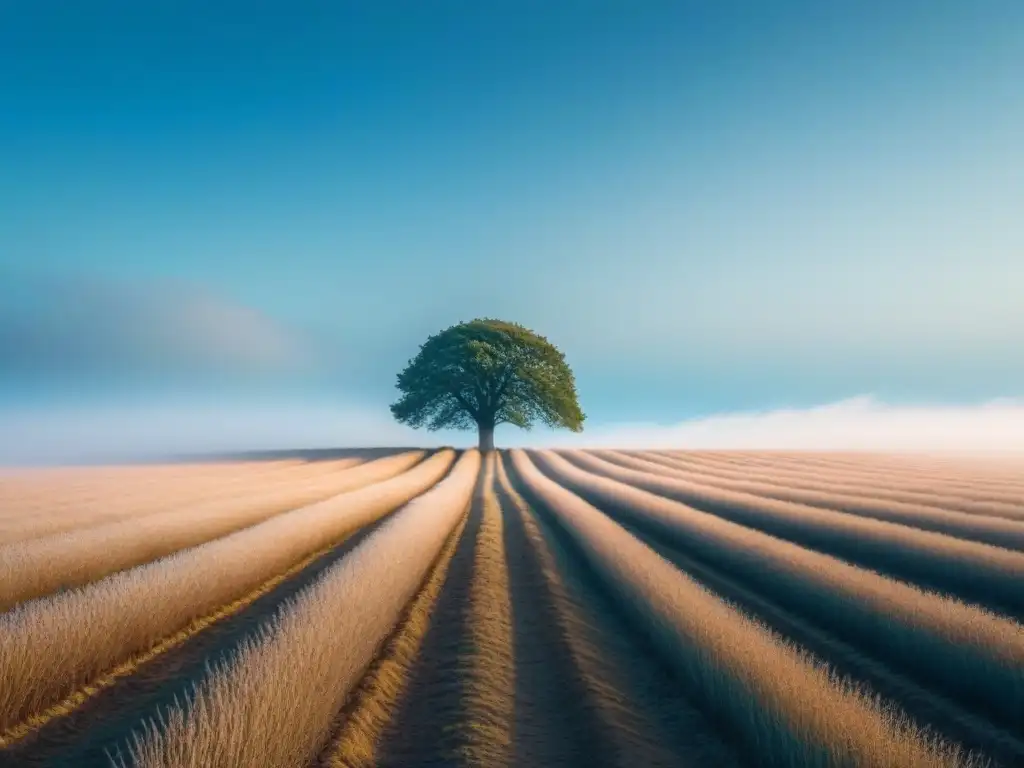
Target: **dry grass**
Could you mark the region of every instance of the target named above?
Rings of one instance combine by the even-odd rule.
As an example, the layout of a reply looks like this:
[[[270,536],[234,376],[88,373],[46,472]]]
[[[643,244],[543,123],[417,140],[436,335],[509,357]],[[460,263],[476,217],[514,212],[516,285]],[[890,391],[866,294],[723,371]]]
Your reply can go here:
[[[801,489],[770,482],[727,479],[694,471],[657,460],[653,455],[634,456],[612,451],[598,451],[594,454],[614,463],[638,470],[759,496],[840,511],[875,519],[888,521],[1011,549],[1024,550],[1024,518],[1017,521],[944,509],[939,507],[888,500],[880,500],[838,492]]]
[[[792,470],[771,469],[752,462],[734,467],[706,462],[664,452],[647,451],[628,454],[707,477],[725,481],[744,481],[769,484],[786,488],[826,492],[879,500],[893,501],[922,505],[973,514],[1024,520],[1024,492],[1012,502],[977,499],[969,490],[939,493],[933,491],[903,490],[879,483],[877,479],[853,478],[840,472],[820,469]]]
[[[90,513],[99,512],[112,497],[130,494],[143,504],[156,503],[153,496],[175,487],[178,482],[189,488],[196,487],[215,488],[218,483],[268,473],[274,473],[299,465],[299,462],[267,462],[264,466],[249,462],[205,465],[160,465],[147,467],[145,472],[139,467],[98,467],[77,471],[74,479],[68,477],[65,470],[23,471],[0,481],[0,521],[10,522],[41,513],[51,515],[77,514],[83,509]]]
[[[0,467],[0,502],[7,502],[40,494],[51,496],[56,488],[64,489],[70,493],[93,487],[99,482],[105,481],[119,484],[132,479],[153,479],[172,474],[204,472],[220,473],[244,466],[247,462],[229,461],[225,462],[204,462],[127,465],[41,467]]]
[[[1024,507],[1024,480],[959,465],[850,456],[755,453],[562,452],[512,453],[517,485],[542,514],[535,516],[492,453],[472,483],[479,454],[467,453],[447,481],[451,452],[391,469],[381,481],[321,502],[339,484],[388,460],[338,472],[339,463],[277,462],[0,473],[0,611],[0,702],[0,755],[71,762],[77,707],[120,680],[129,685],[107,692],[127,720],[111,720],[101,703],[77,713],[98,724],[98,749],[124,743],[123,725],[144,717],[127,690],[177,659],[166,651],[193,640],[209,645],[219,634],[195,637],[332,551],[320,577],[303,571],[304,589],[242,647],[199,682],[196,694],[147,724],[127,762],[140,768],[334,765],[355,768],[408,764],[547,765],[570,756],[608,765],[731,765],[726,739],[753,765],[859,768],[950,767],[972,761],[916,729],[896,705],[969,745],[1001,755],[1024,721],[1024,626],[1011,619],[884,575],[888,572],[1024,617],[1024,554],[995,546],[1024,548],[1024,524],[1012,516]],[[425,490],[425,494],[339,556],[338,543]],[[319,502],[285,513],[268,507],[296,490]],[[823,658],[890,697],[886,703],[830,670]],[[714,593],[715,589],[778,625],[781,636]],[[467,517],[443,499],[472,497],[475,511]],[[14,566],[9,552],[36,552]],[[5,530],[23,541],[4,547]],[[21,589],[30,599],[1,601]]]
[[[477,499],[482,517],[473,552],[473,565],[468,597],[468,645],[463,672],[460,708],[463,712],[458,735],[460,757],[472,765],[508,765],[513,758],[515,682],[511,595],[503,532],[503,517],[494,492],[493,484],[497,453],[489,452],[487,470]]]
[[[259,524],[155,562],[110,576],[86,587],[24,604],[0,618],[0,744],[23,722],[60,703],[106,670],[147,650],[162,639],[255,588],[309,554],[338,541],[435,484],[449,468],[454,454],[442,451],[397,477],[271,518]]]
[[[1024,592],[1019,587],[1024,581],[1024,553],[1017,552],[894,523],[767,498],[626,468],[583,452],[563,452],[572,462],[590,471],[697,507],[729,520],[874,568],[878,568],[984,603],[997,605],[1024,615]]]
[[[513,464],[524,481],[552,512],[608,587],[673,664],[684,682],[715,716],[732,725],[749,754],[765,766],[916,768],[958,765],[962,763],[952,751],[930,742],[925,736],[869,698],[837,682],[826,668],[814,665],[796,649],[715,597],[596,509],[539,472],[523,451],[512,451]]]
[[[839,474],[858,482],[924,492],[936,492],[984,501],[1002,502],[1019,506],[1024,500],[1024,476],[994,476],[979,470],[969,462],[954,463],[944,468],[929,463],[916,469],[897,458],[887,458],[881,455],[867,455],[842,463],[812,453],[783,465],[779,460],[765,460],[767,469],[800,472],[825,472]]]
[[[158,513],[17,543],[0,547],[0,610],[6,610],[18,603],[88,583],[120,570],[133,567],[261,522],[274,515],[392,477],[407,469],[422,458],[422,452],[409,452],[282,487],[200,503],[182,510]]]
[[[646,528],[656,530],[683,549],[726,569],[732,576],[745,578],[777,602],[832,629],[842,637],[855,639],[887,661],[968,704],[1002,720],[1024,718],[1024,628],[1017,622],[883,576],[614,480],[587,473],[557,455],[544,452],[537,457],[552,477]]]
[[[893,469],[942,473],[952,472],[967,475],[1018,480],[1024,467],[1024,452],[980,452],[974,451],[952,452],[878,452],[848,451],[844,452],[825,452],[822,457],[856,466],[865,465],[882,466]],[[804,451],[796,454],[797,458],[808,453]]]
[[[517,517],[537,558],[546,590],[556,608],[554,619],[585,692],[583,699],[592,711],[600,733],[603,765],[633,768],[638,765],[654,767],[707,766],[730,768],[739,764],[736,753],[725,745],[700,713],[671,680],[666,678],[662,667],[650,658],[638,658],[637,649],[620,616],[609,616],[606,601],[594,598],[593,585],[584,579],[586,571],[554,535],[549,522],[541,520],[514,487],[502,461],[497,462],[498,484],[509,505],[505,515]]]
[[[394,715],[397,703],[406,691],[409,677],[431,623],[433,612],[448,575],[452,558],[461,541],[465,528],[465,517],[458,525],[441,552],[437,563],[424,586],[412,601],[399,625],[350,698],[331,746],[322,763],[337,768],[375,768],[379,764],[378,751],[382,734]]]
[[[235,471],[228,475],[206,474],[197,477],[184,475],[165,479],[158,483],[140,483],[96,490],[92,496],[76,500],[62,507],[53,505],[45,498],[35,503],[33,509],[15,512],[0,521],[0,546],[43,536],[85,528],[124,519],[135,518],[197,504],[244,495],[251,497],[257,493],[310,481],[362,463],[357,459],[345,459],[337,461],[265,468],[252,464],[244,471]]]
[[[501,532],[501,517],[492,488],[496,454],[488,453],[473,502],[482,519],[476,540],[472,542],[474,560],[468,610],[475,619],[470,624],[472,634],[467,641],[470,657],[462,668],[467,678],[467,701],[463,702],[467,716],[460,730],[466,738],[464,758],[481,765],[509,765],[514,690],[509,676],[513,667],[509,643],[492,643],[493,634],[509,638],[511,609]],[[399,697],[406,689],[428,628],[437,618],[432,616],[456,542],[449,542],[440,575],[435,573],[410,607],[409,616],[361,683],[355,696],[357,700],[345,722],[325,763],[340,768],[373,768],[382,763],[381,740],[396,713]]]
[[[612,740],[608,733],[611,724],[598,719],[593,693],[564,633],[574,606],[557,601],[538,555],[537,544],[528,537],[518,515],[503,493],[500,502],[488,492],[478,495],[467,524],[466,538],[454,557],[449,578],[410,678],[406,693],[384,731],[374,764],[382,766],[431,765],[484,766],[608,765]],[[651,764],[640,758],[632,764]]]
[[[932,459],[913,460],[909,457],[878,454],[862,454],[854,456],[808,451],[794,454],[777,454],[773,452],[728,452],[716,453],[707,458],[728,463],[734,466],[744,466],[753,462],[771,469],[788,469],[802,471],[840,472],[890,487],[915,488],[919,490],[966,491],[974,498],[989,499],[994,492],[996,500],[1019,501],[1024,484],[1021,473],[995,473],[984,470],[985,465],[964,461],[939,463]],[[690,452],[669,452],[675,454],[688,456]],[[974,493],[983,494],[975,498]]]
[[[144,768],[234,768],[259,765],[268,768],[305,768],[325,744],[335,717],[426,576],[467,507],[480,467],[480,454],[474,451],[465,453],[447,479],[394,516],[276,617],[272,625],[201,682],[191,702],[171,709],[160,726],[150,727],[133,745],[130,763]]]

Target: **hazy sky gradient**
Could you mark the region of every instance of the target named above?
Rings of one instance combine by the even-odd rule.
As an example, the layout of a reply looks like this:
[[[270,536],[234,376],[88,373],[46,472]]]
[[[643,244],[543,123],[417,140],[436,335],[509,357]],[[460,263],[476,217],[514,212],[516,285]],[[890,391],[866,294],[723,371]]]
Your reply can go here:
[[[803,408],[867,394],[893,404],[963,404],[1024,395],[1024,4],[1014,0],[863,2],[467,2],[36,2],[0,5],[0,410],[19,416],[59,408],[259,403],[251,408],[336,407],[385,416],[397,372],[429,332],[484,314],[535,326],[563,349],[577,373],[582,403],[594,430],[619,422],[670,424],[719,412]]]

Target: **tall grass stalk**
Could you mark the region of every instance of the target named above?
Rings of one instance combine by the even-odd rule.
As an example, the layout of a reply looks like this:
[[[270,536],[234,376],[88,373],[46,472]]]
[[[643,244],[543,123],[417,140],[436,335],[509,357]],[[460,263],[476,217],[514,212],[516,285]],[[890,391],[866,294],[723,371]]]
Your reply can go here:
[[[466,511],[481,465],[479,452],[465,452],[447,479],[402,509],[279,614],[271,626],[203,680],[189,703],[172,708],[160,724],[149,727],[135,742],[128,762],[140,768],[234,768],[259,765],[264,768],[305,768],[327,742],[335,716],[400,617],[403,608],[414,597],[448,537]]]
[[[452,451],[438,453],[398,476],[275,517],[251,527],[134,569],[120,572],[88,586],[24,604],[0,617],[0,735],[0,743],[17,735],[7,731],[53,707],[116,665],[130,661],[164,638],[183,629],[256,588],[310,554],[335,543],[430,488],[442,478],[454,459]]]
[[[1024,553],[894,523],[720,488],[624,467],[582,451],[561,452],[572,463],[587,470],[684,503],[726,519],[862,565],[936,588],[985,605],[996,606],[1017,615],[1024,615]]]
[[[30,504],[16,503],[5,518],[0,512],[0,546],[39,537],[91,527],[129,518],[138,519],[153,514],[241,495],[252,496],[257,492],[313,481],[318,478],[362,463],[357,459],[345,459],[340,461],[310,463],[301,465],[260,467],[253,463],[247,470],[221,474],[185,475],[163,478],[156,482],[139,482],[107,488],[94,489],[89,495],[68,500],[62,505],[45,497]]]
[[[551,477],[625,519],[672,542],[675,546],[725,570],[800,615],[866,647],[894,667],[1004,723],[1019,722],[1024,716],[1024,627],[1014,621],[880,575],[615,480],[586,472],[553,453],[536,454],[537,461]]]
[[[841,471],[824,469],[819,467],[789,470],[762,466],[752,461],[738,466],[726,466],[659,451],[642,451],[629,454],[668,466],[715,478],[773,484],[787,488],[836,493],[873,499],[918,504],[973,514],[1024,520],[1024,493],[993,499],[983,488],[967,489],[905,488],[878,478],[864,477],[853,477]]]
[[[777,636],[717,598],[591,505],[539,471],[523,451],[512,451],[512,463],[525,484],[558,521],[615,598],[659,648],[689,690],[715,719],[728,725],[751,759],[764,766],[822,768],[948,768],[962,763],[955,751],[937,744],[868,697],[836,680],[827,668],[817,665]]]
[[[1011,549],[1024,550],[1024,515],[1017,521],[956,511],[933,506],[852,495],[836,491],[796,488],[772,482],[727,479],[664,463],[648,456],[634,456],[614,451],[598,451],[595,455],[628,468],[753,495],[838,511],[891,522]]]
[[[26,541],[0,547],[0,612],[18,603],[89,583],[117,571],[133,567],[261,522],[275,515],[392,477],[408,469],[422,458],[422,452],[410,452],[282,487],[203,502],[188,507]]]

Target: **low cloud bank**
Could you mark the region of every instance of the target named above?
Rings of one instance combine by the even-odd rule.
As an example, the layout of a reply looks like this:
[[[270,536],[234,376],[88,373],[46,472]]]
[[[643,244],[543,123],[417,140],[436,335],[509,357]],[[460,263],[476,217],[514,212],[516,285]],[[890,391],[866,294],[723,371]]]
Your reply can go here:
[[[1024,453],[1024,401],[1006,399],[971,405],[888,405],[867,395],[816,407],[715,415],[689,420],[673,425],[631,424],[611,425],[578,435],[552,438],[551,443],[566,446],[726,449],[865,450],[900,452],[987,453]]]
[[[302,371],[309,367],[312,355],[301,335],[258,310],[214,294],[200,286],[170,281],[116,281],[93,277],[11,274],[0,270],[0,354],[7,378],[58,381],[87,376],[117,381],[142,375],[194,378],[223,374],[252,377]]]
[[[115,461],[199,453],[343,447],[474,445],[476,434],[416,431],[393,422],[384,406],[238,403],[233,405],[113,406],[102,408],[0,412],[0,464],[37,464]],[[528,433],[506,427],[499,429],[498,443],[503,446],[554,446],[644,448],[864,450],[902,452],[985,453],[1024,454],[1024,400],[998,400],[976,405],[946,406],[888,405],[866,396],[816,407],[706,416],[673,425],[615,424],[594,427],[581,434],[536,430]]]
[[[420,433],[397,424],[383,411],[357,406],[322,406],[245,403],[232,405],[180,405],[67,408],[0,413],[0,465],[112,462],[169,458],[182,455],[274,450],[450,444],[441,433]]]

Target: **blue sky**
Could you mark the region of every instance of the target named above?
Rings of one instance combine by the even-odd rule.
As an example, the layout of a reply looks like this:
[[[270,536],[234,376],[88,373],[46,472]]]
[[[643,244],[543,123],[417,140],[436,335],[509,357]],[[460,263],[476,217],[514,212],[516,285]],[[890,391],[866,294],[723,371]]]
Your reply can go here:
[[[672,424],[718,413],[806,408],[865,395],[896,405],[969,404],[1024,395],[1024,4],[1014,1],[795,2],[538,2],[93,2],[0,4],[0,411],[24,426],[32,414],[158,408],[287,411],[292,422],[333,407],[367,425],[337,441],[365,441],[386,423],[396,373],[430,332],[479,315],[500,316],[537,328],[563,349],[576,372],[589,428],[628,423]]]

